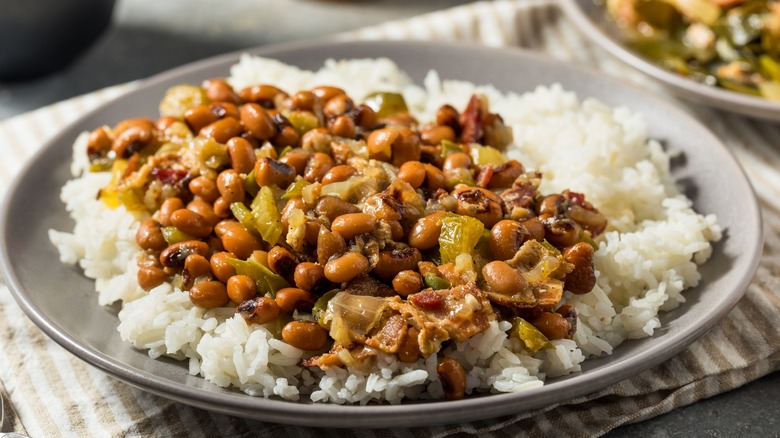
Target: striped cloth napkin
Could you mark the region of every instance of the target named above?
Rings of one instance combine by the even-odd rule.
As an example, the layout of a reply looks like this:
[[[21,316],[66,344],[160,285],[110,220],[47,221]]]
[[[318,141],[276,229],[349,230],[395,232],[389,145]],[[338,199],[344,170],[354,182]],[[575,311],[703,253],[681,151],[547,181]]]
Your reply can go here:
[[[479,435],[484,436],[548,435],[565,436],[597,436],[624,424],[644,420],[739,386],[780,368],[780,324],[776,324],[780,297],[772,292],[780,289],[780,189],[780,152],[771,142],[780,137],[780,126],[693,106],[691,110],[731,148],[747,172],[759,196],[763,210],[765,229],[765,249],[758,271],[743,300],[714,330],[672,359],[655,368],[592,394],[536,411],[471,423],[408,429],[361,430],[315,429],[271,424],[206,412],[140,391],[110,377],[77,359],[43,335],[23,314],[4,286],[0,286],[0,391],[6,401],[2,431],[10,430],[38,437],[77,436],[310,436],[354,437]],[[398,22],[393,22],[337,36],[341,39],[422,39],[476,41],[492,46],[520,46],[546,53],[554,57],[589,64],[609,74],[640,82],[647,88],[656,86],[584,40],[549,0],[479,2]],[[28,113],[0,123],[0,149],[5,157],[0,162],[0,196],[12,177],[43,142],[82,113],[136,86],[132,83],[105,89]]]

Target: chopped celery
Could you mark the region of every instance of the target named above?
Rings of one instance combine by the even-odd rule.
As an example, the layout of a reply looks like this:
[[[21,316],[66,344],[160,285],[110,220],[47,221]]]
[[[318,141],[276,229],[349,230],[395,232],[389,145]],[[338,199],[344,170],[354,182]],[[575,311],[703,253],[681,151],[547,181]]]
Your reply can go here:
[[[323,317],[324,312],[327,308],[328,302],[338,293],[342,291],[339,289],[334,289],[327,292],[320,297],[318,299],[314,305],[312,310],[312,314],[317,320],[320,325],[324,325]]]
[[[483,234],[484,226],[482,222],[476,218],[460,215],[450,213],[441,219],[442,227],[439,239],[441,258],[443,264],[454,262],[458,255],[472,252]]]
[[[200,86],[184,84],[171,87],[166,92],[159,106],[159,111],[162,116],[171,116],[182,119],[186,111],[191,108],[209,103],[209,100],[204,89]]]
[[[292,126],[300,136],[311,130],[319,127],[319,121],[316,115],[308,111],[295,111],[286,116]]]
[[[382,118],[390,116],[399,113],[404,113],[408,112],[408,108],[402,94],[391,92],[376,92],[367,96],[364,103],[376,112],[377,117]]]
[[[289,146],[286,146],[279,152],[278,157],[280,159],[285,155],[291,151],[293,150],[292,146],[287,145]]]
[[[463,152],[463,151],[459,144],[453,142],[448,140],[443,140],[441,144],[442,148],[441,154],[442,158],[446,159],[450,154],[459,152]]]
[[[182,231],[174,226],[169,226],[165,227],[162,227],[161,231],[166,242],[170,245],[185,241],[192,240],[197,240],[197,238],[189,234]]]
[[[497,149],[490,146],[484,146],[476,144],[472,144],[470,147],[470,154],[474,163],[480,166],[491,165],[498,166],[507,162],[507,158]]]
[[[302,192],[305,187],[311,184],[307,181],[303,179],[299,179],[289,186],[286,191],[281,197],[282,199],[289,200],[289,199],[302,196]]]
[[[226,261],[233,267],[239,275],[246,275],[255,281],[259,296],[267,295],[274,299],[277,291],[284,288],[290,287],[289,283],[282,277],[276,274],[269,269],[250,257],[248,260],[244,261],[237,259],[228,257]]]
[[[193,145],[198,151],[199,160],[212,169],[218,169],[228,164],[230,161],[226,145],[219,143],[212,138],[208,138],[204,139],[200,138],[193,139]]]
[[[255,180],[254,172],[250,171],[244,178],[244,187],[245,191],[249,193],[252,197],[256,196],[260,189]]]
[[[256,229],[267,243],[274,245],[278,242],[282,234],[282,228],[279,210],[276,204],[275,198],[272,188],[263,185],[253,201],[251,207],[251,222]]]
[[[512,333],[518,337],[531,352],[535,353],[543,349],[551,349],[555,348],[545,335],[529,322],[520,317],[516,317],[513,321]]]
[[[106,158],[99,158],[94,160],[90,163],[89,172],[95,173],[100,172],[106,172],[111,170],[113,162],[113,160]]]
[[[438,276],[432,273],[428,273],[424,275],[424,282],[425,286],[437,290],[448,289],[452,287],[451,283],[446,279]]]

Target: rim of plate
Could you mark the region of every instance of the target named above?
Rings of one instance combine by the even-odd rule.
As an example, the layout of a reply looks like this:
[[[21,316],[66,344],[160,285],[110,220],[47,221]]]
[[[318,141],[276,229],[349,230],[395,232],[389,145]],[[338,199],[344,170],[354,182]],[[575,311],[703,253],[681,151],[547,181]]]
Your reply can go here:
[[[697,315],[694,321],[661,344],[644,349],[623,361],[617,369],[610,365],[520,393],[488,394],[456,401],[411,401],[396,405],[340,405],[329,403],[295,402],[251,396],[238,392],[218,392],[181,384],[131,366],[80,342],[59,326],[54,319],[33,302],[12,267],[11,257],[4,239],[0,243],[0,265],[12,294],[27,316],[51,338],[76,356],[116,378],[153,394],[211,411],[274,422],[306,426],[364,428],[401,427],[456,423],[522,413],[586,394],[632,376],[673,356],[711,329],[742,297],[758,265],[762,247],[760,209],[747,177],[729,150],[705,127],[685,111],[621,79],[610,80],[620,86],[630,88],[675,117],[686,119],[702,132],[706,140],[728,156],[729,174],[737,178],[731,183],[749,197],[749,208],[755,221],[748,228],[757,231],[753,251],[743,255],[749,258],[749,268],[740,274],[736,287],[718,309],[704,315]],[[338,41],[331,38],[317,41],[305,41],[264,46],[231,52],[181,66],[153,76],[143,81],[140,86],[99,106],[65,127],[28,161],[10,187],[0,211],[0,231],[3,237],[8,234],[9,208],[18,192],[21,179],[48,150],[64,140],[72,144],[72,138],[65,138],[67,131],[124,96],[167,81],[186,73],[237,61],[242,53],[268,57],[281,56],[288,51],[324,49],[335,46],[348,46],[356,48],[407,48],[433,54],[438,49],[491,51],[498,55],[525,61],[538,61],[558,68],[575,70],[584,74],[603,78],[608,76],[587,66],[560,61],[539,53],[513,48],[490,48],[480,44],[421,41]],[[197,376],[208,385],[214,385]]]
[[[599,25],[582,5],[583,2],[591,2],[595,0],[559,0],[560,7],[567,17],[589,38],[614,56],[630,66],[668,87],[681,97],[729,111],[775,121],[780,121],[780,103],[757,97],[703,84],[671,72],[640,56],[615,39],[609,32]]]

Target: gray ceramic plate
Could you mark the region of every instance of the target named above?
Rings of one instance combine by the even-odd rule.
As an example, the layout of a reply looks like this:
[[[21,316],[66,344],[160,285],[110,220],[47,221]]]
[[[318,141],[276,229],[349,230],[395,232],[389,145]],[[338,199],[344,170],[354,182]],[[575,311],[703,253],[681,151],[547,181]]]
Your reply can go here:
[[[570,20],[592,40],[624,62],[660,82],[671,92],[683,98],[713,107],[754,117],[776,121],[780,121],[780,103],[703,84],[666,70],[640,56],[625,44],[619,30],[606,16],[603,1],[598,3],[594,0],[560,0],[560,6]]]
[[[67,230],[73,226],[57,195],[69,176],[71,143],[79,132],[134,116],[156,117],[157,103],[168,86],[184,82],[197,83],[208,77],[227,76],[229,66],[239,58],[235,53],[188,65],[151,79],[139,88],[81,118],[41,149],[12,186],[0,218],[3,242],[0,260],[13,294],[28,316],[51,338],[82,359],[117,378],[146,391],[209,410],[275,422],[332,427],[391,427],[460,422],[511,414],[550,405],[603,388],[668,359],[709,330],[740,299],[757,266],[761,243],[759,206],[744,173],[721,142],[688,114],[634,87],[586,69],[522,51],[490,49],[479,46],[413,42],[367,42],[345,43],[324,42],[309,44],[268,47],[250,51],[305,68],[318,68],[327,57],[342,58],[387,56],[400,64],[418,83],[429,69],[436,68],[444,77],[493,84],[505,91],[527,92],[540,84],[560,83],[583,96],[594,96],[611,105],[625,105],[646,115],[652,136],[685,153],[675,168],[675,174],[693,199],[698,212],[715,213],[728,233],[715,247],[713,258],[702,268],[703,280],[700,286],[687,293],[688,303],[662,316],[663,327],[654,337],[621,345],[612,356],[587,360],[580,373],[549,381],[544,387],[523,393],[490,395],[449,402],[408,403],[397,406],[344,406],[255,398],[215,386],[198,377],[188,376],[186,364],[165,360],[153,360],[119,340],[115,310],[98,306],[92,283],[76,268],[62,265],[47,237],[47,229]]]

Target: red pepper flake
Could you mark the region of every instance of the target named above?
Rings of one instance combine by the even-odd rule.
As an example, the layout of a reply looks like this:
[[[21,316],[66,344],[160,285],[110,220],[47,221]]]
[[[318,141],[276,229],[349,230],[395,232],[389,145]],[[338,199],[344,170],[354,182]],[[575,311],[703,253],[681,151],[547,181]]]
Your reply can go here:
[[[185,179],[188,175],[188,171],[183,169],[163,168],[159,168],[155,167],[150,171],[150,175],[154,178],[157,179],[166,184],[174,185],[180,182]]]
[[[416,306],[425,310],[438,310],[444,308],[444,303],[440,296],[436,292],[432,290],[426,290],[416,294],[410,295],[408,299]]]

